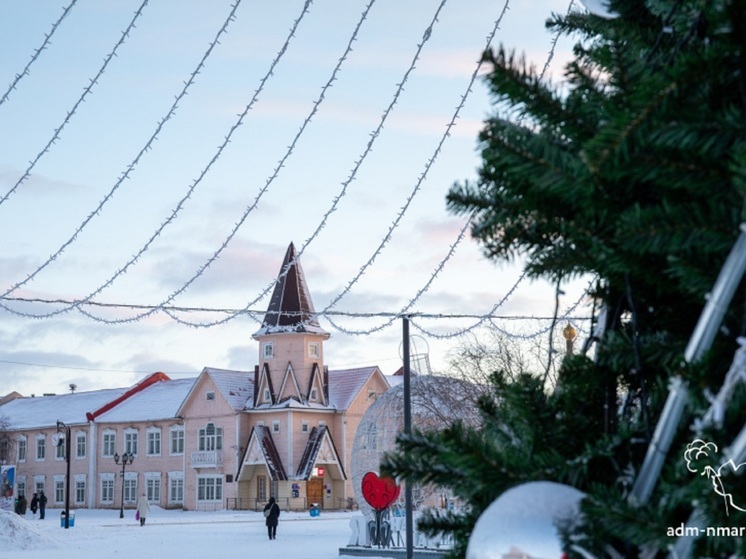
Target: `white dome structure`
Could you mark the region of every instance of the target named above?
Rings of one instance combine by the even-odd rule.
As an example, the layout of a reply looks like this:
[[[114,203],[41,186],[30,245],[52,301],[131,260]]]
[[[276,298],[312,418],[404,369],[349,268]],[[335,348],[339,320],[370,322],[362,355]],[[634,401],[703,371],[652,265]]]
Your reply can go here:
[[[372,519],[375,513],[365,501],[361,487],[362,478],[369,471],[379,473],[381,459],[384,453],[395,448],[397,435],[404,430],[404,391],[402,385],[396,385],[380,396],[364,415],[357,429],[353,445],[351,468],[351,477],[356,500],[367,518]],[[427,375],[412,377],[410,383],[412,419],[413,428],[423,431],[443,429],[457,419],[475,425],[480,421],[475,403],[481,390],[479,386],[454,378]],[[414,488],[415,507],[422,502],[435,506],[441,499],[433,490]],[[399,500],[403,501],[403,492]]]

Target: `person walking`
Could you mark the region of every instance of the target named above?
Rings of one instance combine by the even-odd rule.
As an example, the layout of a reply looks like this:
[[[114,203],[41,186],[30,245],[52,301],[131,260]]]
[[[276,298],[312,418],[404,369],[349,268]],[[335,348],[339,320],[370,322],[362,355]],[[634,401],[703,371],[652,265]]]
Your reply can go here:
[[[34,518],[35,518],[39,503],[39,499],[37,493],[35,492],[32,497],[30,504],[30,509],[32,513]]]
[[[140,527],[144,525],[146,518],[150,512],[150,506],[146,494],[142,493],[138,500],[137,505],[137,516],[140,523]]]
[[[264,515],[266,519],[265,523],[267,527],[269,539],[272,540],[276,539],[276,533],[280,512],[280,507],[275,501],[275,497],[270,497],[269,501],[264,508]]]
[[[39,494],[38,500],[39,510],[39,518],[40,520],[45,518],[45,510],[47,502],[47,498],[43,490]]]

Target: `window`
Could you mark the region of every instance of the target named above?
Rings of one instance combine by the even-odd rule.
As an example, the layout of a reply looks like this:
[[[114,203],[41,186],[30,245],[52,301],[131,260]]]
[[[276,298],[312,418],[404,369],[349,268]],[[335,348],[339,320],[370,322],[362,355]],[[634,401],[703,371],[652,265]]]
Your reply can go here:
[[[210,392],[206,392],[205,397],[207,401],[211,401],[215,400],[215,392],[213,391],[208,391]]]
[[[64,479],[60,479],[55,476],[54,487],[54,502],[58,504],[65,502],[65,486]]]
[[[315,342],[313,343],[309,343],[308,346],[308,357],[311,358],[319,358],[320,356],[320,347],[319,343]]]
[[[175,427],[170,430],[170,454],[175,455],[179,455],[184,453],[184,442],[185,438],[184,431],[183,427]]]
[[[308,433],[309,431],[309,422],[307,421],[303,421],[301,427],[301,432],[304,433]]]
[[[183,503],[184,497],[184,481],[183,477],[178,477],[170,477],[169,482],[169,502],[173,504],[178,504]]]
[[[198,478],[197,493],[197,501],[222,501],[222,476],[206,476]]]
[[[266,476],[257,476],[257,499],[260,503],[267,500],[267,480]]]
[[[45,439],[44,435],[39,435],[36,440],[36,461],[45,461]]]
[[[152,429],[147,432],[147,456],[160,456],[161,452],[161,434],[160,429]]]
[[[17,441],[17,454],[19,462],[25,462],[27,455],[27,437],[19,437]]]
[[[124,433],[124,453],[130,453],[136,456],[138,453],[138,432],[134,430],[129,430]]]
[[[318,392],[317,388],[312,388],[310,394],[310,401],[317,401],[318,399]]]
[[[45,478],[42,474],[41,476],[34,476],[34,492],[39,493],[46,490],[45,489],[46,485],[45,484]]]
[[[276,420],[275,419],[272,423],[272,429],[273,433],[280,433],[280,421]]]
[[[55,447],[55,460],[65,460],[65,454],[66,442],[64,438],[61,438]],[[54,444],[54,437],[53,442]]]
[[[216,427],[214,423],[208,423],[205,427],[199,430],[198,451],[207,451],[222,450],[222,433],[223,431],[221,427]]]
[[[132,478],[128,473],[124,481],[124,503],[135,503],[137,499],[137,481],[136,474],[132,474]]]
[[[116,433],[113,431],[104,431],[103,435],[102,454],[103,457],[113,457],[116,451]]]
[[[76,458],[82,459],[86,457],[86,432],[80,432],[76,434]]]
[[[266,402],[271,402],[271,393],[269,389],[270,388],[265,388],[264,391],[263,401]]]
[[[160,503],[160,479],[159,474],[154,474],[146,476],[146,495],[149,502]]]
[[[75,483],[75,502],[77,505],[81,505],[85,504],[86,496],[86,483],[85,478],[76,478]]]
[[[26,496],[26,486],[25,477],[19,477],[17,480],[16,484],[19,496]]]
[[[273,358],[274,355],[273,350],[273,343],[271,342],[264,342],[262,345],[262,355],[264,359],[269,359]]]
[[[101,482],[101,504],[112,504],[114,501],[114,477],[102,477]]]

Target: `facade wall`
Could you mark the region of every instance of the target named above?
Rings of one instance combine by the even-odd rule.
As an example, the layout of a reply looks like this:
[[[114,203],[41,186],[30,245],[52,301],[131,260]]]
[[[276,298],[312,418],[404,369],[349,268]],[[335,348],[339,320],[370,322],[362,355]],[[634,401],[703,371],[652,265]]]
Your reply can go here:
[[[172,489],[172,480],[183,479],[185,453],[179,443],[184,432],[183,422],[174,419],[162,421],[120,424],[108,423],[96,423],[94,427],[96,434],[93,451],[96,457],[94,468],[95,485],[91,485],[91,504],[96,508],[120,507],[124,498],[124,507],[134,507],[138,495],[146,493],[151,502],[165,508],[182,506],[183,500],[178,485]],[[134,461],[124,467],[125,484],[122,484],[122,465],[115,462],[114,454],[122,455],[126,452],[134,453]]]
[[[125,487],[124,508],[133,508],[138,494],[146,491],[151,501],[162,507],[211,510],[238,506],[251,509],[259,498],[257,476],[265,476],[267,494],[273,491],[290,509],[308,506],[306,481],[294,479],[311,431],[322,424],[327,425],[348,480],[341,480],[327,466],[322,481],[322,506],[327,509],[345,505],[354,494],[350,478],[355,431],[366,410],[388,386],[383,376],[373,375],[346,411],[291,408],[244,412],[236,412],[224,398],[209,374],[202,374],[196,382],[178,417],[158,421],[136,422],[107,422],[102,420],[71,426],[71,506],[119,509],[122,504],[122,491]],[[44,488],[52,508],[60,508],[64,503],[64,492],[58,491],[65,478],[66,463],[51,442],[56,428],[22,430],[11,434],[16,443],[14,455],[18,458],[18,438],[25,439],[25,458],[16,460],[18,481],[25,483],[25,496],[30,497],[37,485]],[[290,480],[273,484],[266,469],[257,467],[250,479],[239,484],[234,480],[253,425],[262,423],[272,431],[273,421],[278,421],[279,432],[273,432],[272,436]],[[122,467],[114,462],[113,455],[132,450],[136,453],[134,463],[126,466],[124,484],[121,477]],[[220,434],[220,445],[205,446],[206,433],[210,425]],[[44,459],[37,459],[37,441],[43,441]]]
[[[238,490],[235,478],[241,453],[240,445],[248,438],[248,433],[241,432],[244,425],[237,414],[223,397],[209,375],[201,375],[182,409],[185,427],[185,496],[184,508],[188,510],[216,510],[224,508],[226,501],[238,498]]]
[[[279,392],[289,362],[292,366],[302,395],[305,396],[309,383],[314,363],[323,373],[323,341],[327,336],[307,334],[285,334],[262,335],[259,339],[259,370],[266,364],[271,374],[274,390]],[[267,356],[264,348],[268,344],[272,344],[272,356]],[[312,346],[319,352],[314,356]]]

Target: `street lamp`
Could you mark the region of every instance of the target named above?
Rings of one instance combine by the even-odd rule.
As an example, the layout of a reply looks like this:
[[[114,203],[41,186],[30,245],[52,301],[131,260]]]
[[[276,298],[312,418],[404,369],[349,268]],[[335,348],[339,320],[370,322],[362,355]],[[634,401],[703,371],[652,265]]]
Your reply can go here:
[[[120,518],[124,518],[124,496],[125,474],[126,464],[132,464],[134,460],[134,456],[131,452],[129,453],[125,452],[121,456],[115,452],[114,456],[114,460],[117,465],[121,463],[122,467],[122,471],[121,475],[122,479],[121,499],[120,514]]]
[[[70,507],[70,465],[71,443],[71,428],[63,422],[58,420],[56,424],[57,431],[53,439],[55,446],[60,446],[64,441],[65,447],[66,473],[65,483],[66,485],[65,494],[65,521],[64,528],[69,529]]]

